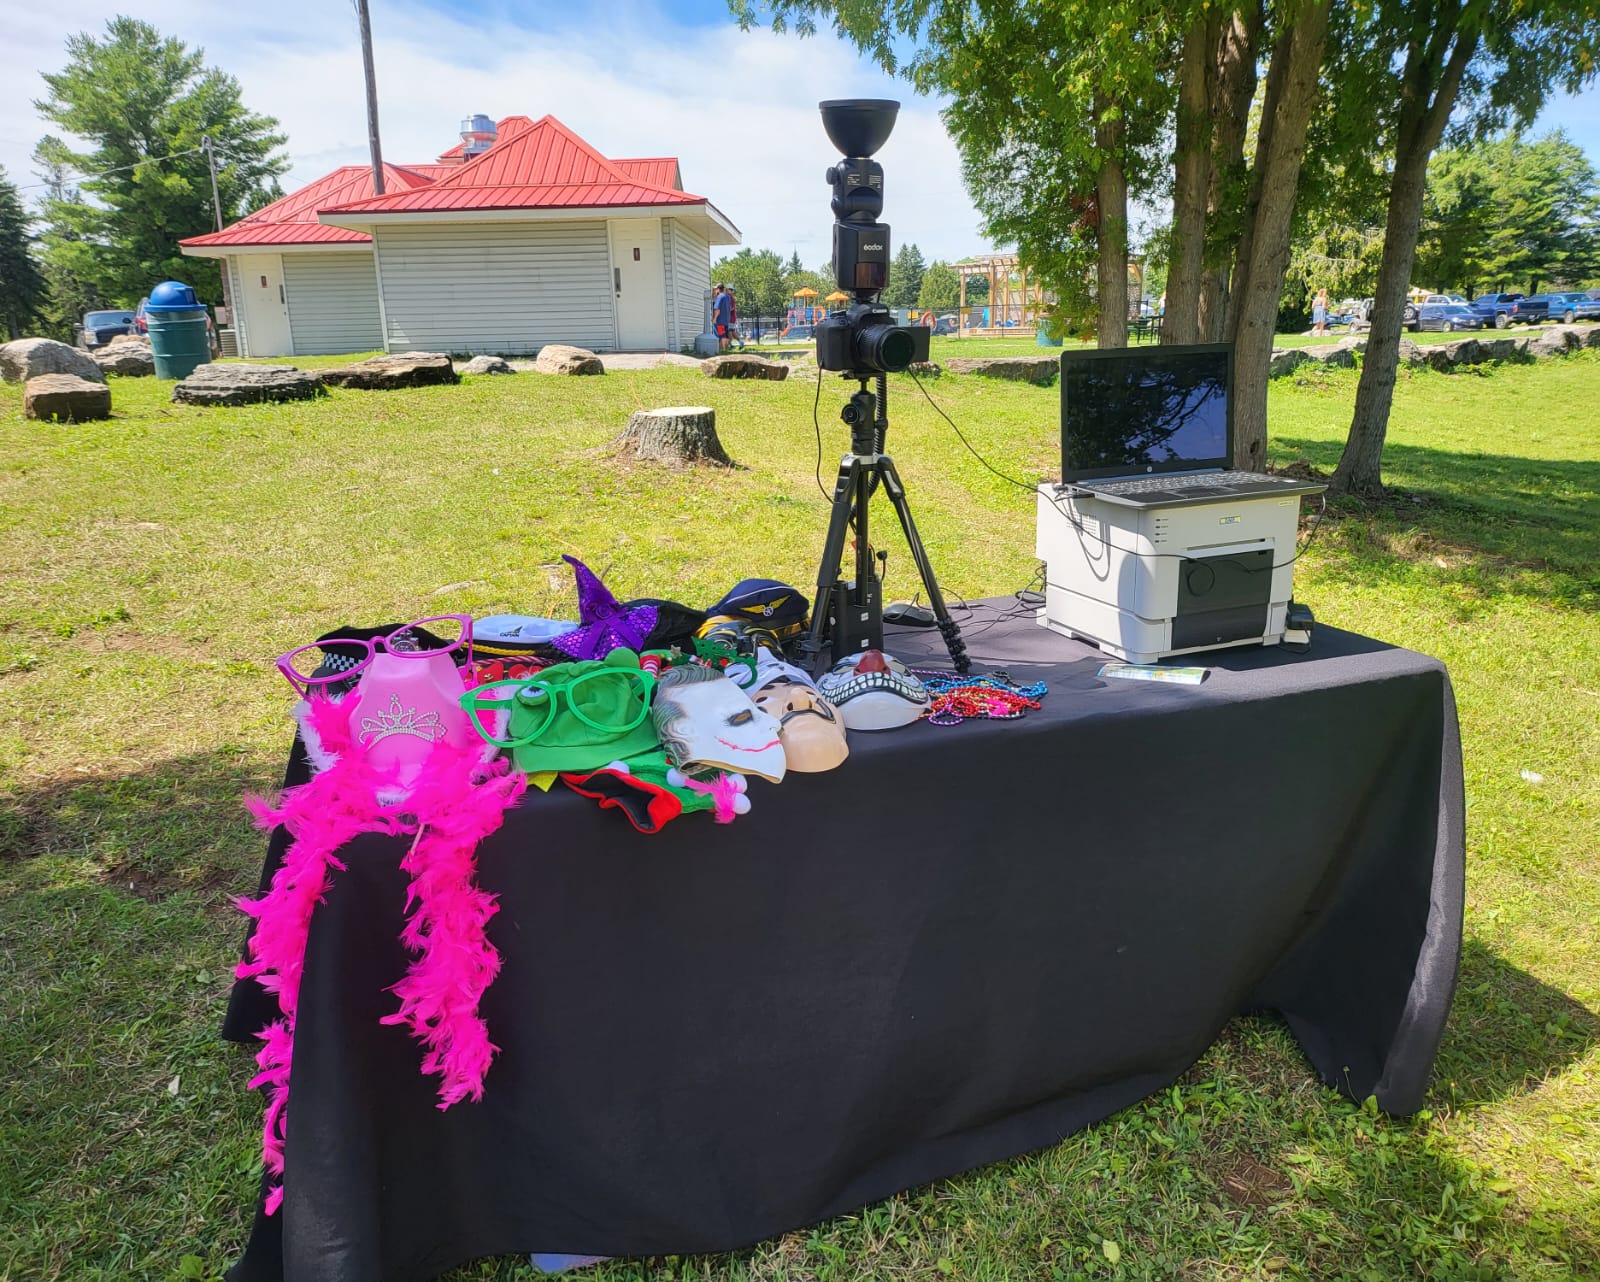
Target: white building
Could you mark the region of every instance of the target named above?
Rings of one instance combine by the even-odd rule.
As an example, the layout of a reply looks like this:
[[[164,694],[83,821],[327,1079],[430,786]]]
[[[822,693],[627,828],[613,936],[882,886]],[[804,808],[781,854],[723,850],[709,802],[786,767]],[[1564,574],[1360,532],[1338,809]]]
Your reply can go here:
[[[430,165],[384,166],[385,195],[374,196],[370,167],[346,166],[218,232],[180,241],[184,254],[219,258],[229,276],[240,355],[260,357],[369,351],[532,354],[547,343],[568,343],[596,350],[685,350],[704,327],[704,295],[710,284],[710,246],[739,244],[739,231],[707,198],[682,191],[676,158],[608,160],[550,115],[535,121],[515,116],[462,133],[467,140]]]

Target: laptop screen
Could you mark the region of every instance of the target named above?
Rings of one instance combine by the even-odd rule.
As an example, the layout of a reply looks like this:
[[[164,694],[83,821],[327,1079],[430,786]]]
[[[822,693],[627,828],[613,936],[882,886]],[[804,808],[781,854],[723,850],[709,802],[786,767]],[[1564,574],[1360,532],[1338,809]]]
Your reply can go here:
[[[1225,343],[1190,346],[1162,346],[1063,353],[1061,360],[1063,481],[1161,473],[1227,466],[1231,447],[1230,414],[1231,346]]]

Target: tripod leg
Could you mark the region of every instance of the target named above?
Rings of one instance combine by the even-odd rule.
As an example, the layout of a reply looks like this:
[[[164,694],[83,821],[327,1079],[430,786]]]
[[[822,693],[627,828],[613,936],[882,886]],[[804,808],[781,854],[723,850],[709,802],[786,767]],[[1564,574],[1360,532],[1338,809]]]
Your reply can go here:
[[[891,459],[883,454],[875,464],[883,477],[883,484],[898,515],[914,562],[918,570],[932,609],[956,670],[964,675],[970,668],[970,662],[958,626],[950,614],[936,580],[934,572],[914,523],[903,485]]]
[[[817,578],[817,591],[809,636],[801,648],[814,667],[820,662],[830,611],[834,608],[836,588],[842,580],[845,546],[850,530],[861,462],[852,454],[842,461],[836,483],[829,525]]]

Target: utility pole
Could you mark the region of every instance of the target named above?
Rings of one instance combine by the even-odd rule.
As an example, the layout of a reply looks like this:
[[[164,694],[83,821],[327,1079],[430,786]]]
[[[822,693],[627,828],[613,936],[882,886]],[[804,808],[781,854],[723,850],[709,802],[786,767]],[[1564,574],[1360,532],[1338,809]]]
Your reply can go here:
[[[383,195],[385,191],[379,131],[377,99],[368,4],[366,0],[354,0],[358,18],[363,57],[370,151],[374,190],[376,195]]]
[[[221,208],[214,150],[211,138],[203,135],[201,142],[207,160],[213,199],[213,206],[215,229],[220,232],[223,228],[223,217]],[[227,258],[219,259],[219,269],[224,308],[226,312],[227,324],[231,327],[235,323],[232,314],[231,293],[229,281],[229,263]]]

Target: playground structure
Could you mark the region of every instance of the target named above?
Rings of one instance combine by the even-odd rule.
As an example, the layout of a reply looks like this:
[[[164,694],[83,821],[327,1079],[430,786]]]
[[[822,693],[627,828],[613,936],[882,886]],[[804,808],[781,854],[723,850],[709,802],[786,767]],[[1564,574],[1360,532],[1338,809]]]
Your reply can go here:
[[[960,279],[958,335],[963,336],[1006,336],[1035,331],[1054,301],[1038,281],[1031,279],[1015,254],[989,254],[967,259],[954,265]],[[989,285],[988,302],[969,306],[967,299],[968,280],[982,277]]]
[[[786,319],[779,337],[787,337],[790,331],[799,326],[812,326],[824,319],[827,311],[826,307],[816,302],[819,292],[806,286],[794,292],[793,302],[786,312]],[[831,295],[825,302],[831,302],[848,296],[837,294]]]

